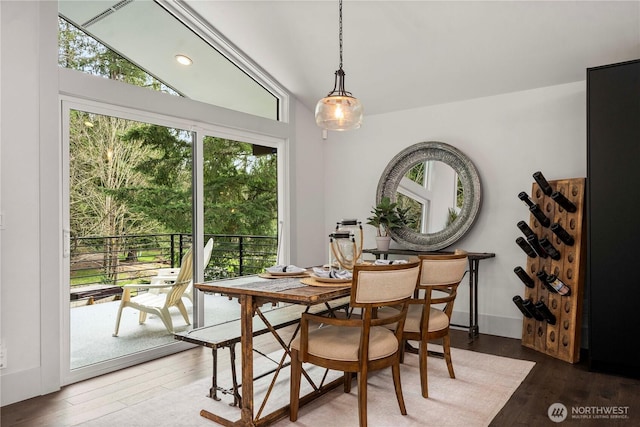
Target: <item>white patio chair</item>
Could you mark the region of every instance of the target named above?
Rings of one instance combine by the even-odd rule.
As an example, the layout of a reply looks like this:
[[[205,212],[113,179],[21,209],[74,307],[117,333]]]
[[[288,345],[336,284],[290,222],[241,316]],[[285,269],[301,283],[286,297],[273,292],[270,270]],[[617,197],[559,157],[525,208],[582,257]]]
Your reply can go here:
[[[157,270],[157,275],[151,278],[151,285],[155,285],[149,291],[157,294],[169,292],[170,288],[169,285],[172,285],[175,281],[180,270],[179,268],[162,268]],[[204,248],[203,253],[204,257],[203,269],[206,269],[212,255],[213,243],[213,238],[210,238]],[[191,283],[184,292],[183,298],[188,298],[193,304],[193,283]],[[162,287],[154,287],[156,285],[165,285]]]
[[[182,315],[187,325],[190,324],[188,313],[182,301],[182,297],[188,287],[192,285],[192,274],[193,270],[192,257],[192,251],[190,248],[183,257],[178,275],[174,283],[168,287],[168,292],[164,293],[158,293],[148,292],[135,296],[131,296],[131,289],[159,287],[157,288],[167,288],[166,284],[151,285],[149,284],[128,284],[123,286],[123,294],[116,320],[115,330],[113,336],[117,338],[122,311],[126,307],[130,307],[140,311],[139,318],[139,323],[143,324],[146,320],[147,313],[158,315],[169,332],[173,334],[173,325],[170,310],[171,307],[177,307]]]

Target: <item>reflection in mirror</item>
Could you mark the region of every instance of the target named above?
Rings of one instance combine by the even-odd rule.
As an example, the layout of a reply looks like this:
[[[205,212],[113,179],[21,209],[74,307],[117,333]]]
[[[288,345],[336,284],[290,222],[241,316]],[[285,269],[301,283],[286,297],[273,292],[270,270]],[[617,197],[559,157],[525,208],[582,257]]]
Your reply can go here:
[[[481,192],[479,176],[471,160],[453,146],[440,142],[430,141],[416,144],[403,150],[390,161],[380,179],[376,195],[377,203],[385,196],[398,203],[399,208],[406,209],[407,225],[390,231],[391,236],[402,248],[424,251],[432,251],[445,248],[461,238],[471,227],[479,210],[481,199]]]
[[[432,233],[443,230],[453,222],[460,212],[463,199],[463,189],[458,175],[454,169],[445,163],[439,161],[430,160],[419,163],[410,168],[402,178],[398,186],[396,196],[399,208],[408,209],[407,216],[409,221],[406,226],[417,233]]]

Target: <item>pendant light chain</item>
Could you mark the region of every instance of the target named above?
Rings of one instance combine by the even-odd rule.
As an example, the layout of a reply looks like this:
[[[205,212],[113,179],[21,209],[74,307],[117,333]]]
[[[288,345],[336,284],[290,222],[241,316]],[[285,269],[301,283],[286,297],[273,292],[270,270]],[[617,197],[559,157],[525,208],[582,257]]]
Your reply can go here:
[[[342,0],[339,0],[339,54],[340,58],[339,63],[339,69],[342,69],[343,65],[343,35],[342,14]]]

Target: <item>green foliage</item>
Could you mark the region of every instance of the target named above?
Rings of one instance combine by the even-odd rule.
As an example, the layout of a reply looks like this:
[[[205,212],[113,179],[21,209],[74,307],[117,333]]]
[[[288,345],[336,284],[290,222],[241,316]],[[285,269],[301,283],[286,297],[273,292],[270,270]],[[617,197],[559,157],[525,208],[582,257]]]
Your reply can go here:
[[[462,182],[459,175],[456,174],[457,178],[456,189],[456,207],[460,208],[463,206],[464,200],[464,191],[463,187]]]
[[[174,129],[160,126],[144,124],[137,124],[126,131],[122,137],[122,141],[126,143],[139,146],[151,153],[135,165],[135,170],[146,178],[141,185],[124,186],[117,193],[117,198],[128,205],[132,211],[144,215],[152,222],[161,225],[158,231],[175,232],[190,232],[192,228],[191,220],[192,216],[192,189],[191,185],[192,153],[189,133]]]
[[[408,197],[400,193],[396,193],[398,209],[401,213],[401,219],[407,227],[416,232],[421,232],[422,220],[422,204],[416,200],[410,197]]]
[[[212,137],[204,137],[204,163],[203,167],[204,183],[205,233],[220,234],[232,234],[277,235],[277,158],[275,154],[269,154],[257,156],[253,155],[253,148],[251,144]]]
[[[177,92],[145,71],[83,32],[62,18],[58,19],[58,63],[60,67],[78,70],[86,73],[124,82],[141,87],[147,87],[154,90],[177,95]]]
[[[277,159],[275,154],[255,156],[251,144],[214,137],[204,137],[203,179],[205,222],[204,234],[277,235]],[[189,232],[191,228],[192,207],[191,202],[191,183],[192,159],[190,137],[188,133],[158,126],[145,124],[130,128],[122,137],[123,141],[139,144],[153,154],[137,164],[136,170],[147,177],[143,186],[127,186],[118,192],[118,199],[126,203],[133,212],[144,214],[170,232]]]
[[[371,212],[371,216],[367,218],[367,224],[374,226],[376,229],[378,236],[387,236],[390,230],[396,229],[402,227],[404,223],[408,209],[404,209],[398,210],[396,201],[392,203],[389,197],[383,197],[377,206],[375,206]]]
[[[426,162],[420,162],[414,166],[406,172],[405,177],[422,186],[425,182]]]
[[[111,236],[123,233],[143,233],[157,228],[145,216],[132,210],[122,201],[118,199],[118,194],[124,187],[144,185],[145,176],[136,170],[136,165],[152,153],[138,144],[124,144],[120,137],[134,122],[117,118],[77,111],[72,111],[70,118],[70,133],[69,138],[71,230],[74,236]]]
[[[458,215],[457,211],[453,208],[449,207],[448,210],[446,225],[447,228],[450,225],[457,219]]]

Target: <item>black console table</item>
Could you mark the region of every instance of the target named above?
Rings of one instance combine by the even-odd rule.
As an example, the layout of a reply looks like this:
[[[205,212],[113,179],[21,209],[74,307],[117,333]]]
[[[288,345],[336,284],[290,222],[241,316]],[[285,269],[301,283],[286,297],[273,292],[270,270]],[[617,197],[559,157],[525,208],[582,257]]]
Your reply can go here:
[[[495,257],[495,253],[482,253],[468,252],[469,268],[469,289],[470,293],[469,306],[469,325],[462,325],[450,324],[452,326],[468,328],[469,337],[472,341],[479,335],[478,316],[478,268],[480,260]],[[373,249],[364,249],[362,253],[369,253],[375,255],[377,259],[387,259],[389,254],[396,255],[411,255],[416,256],[424,254],[443,254],[452,252],[436,251],[420,251],[401,249],[391,249],[384,251]]]

